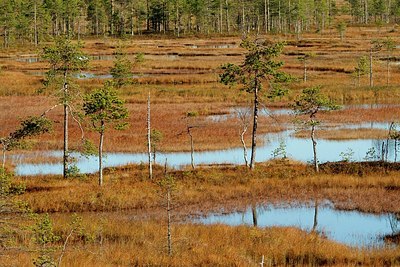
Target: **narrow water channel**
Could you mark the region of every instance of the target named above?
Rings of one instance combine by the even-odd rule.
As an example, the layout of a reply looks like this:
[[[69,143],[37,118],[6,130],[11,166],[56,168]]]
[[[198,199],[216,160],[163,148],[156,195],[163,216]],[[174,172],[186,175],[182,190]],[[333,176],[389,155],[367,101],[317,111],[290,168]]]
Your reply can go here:
[[[304,162],[308,162],[312,160],[312,144],[309,139],[297,138],[292,135],[293,131],[286,131],[281,133],[265,135],[263,144],[257,148],[256,159],[257,162],[262,162],[273,158],[272,152],[278,148],[282,144],[286,146],[285,150],[287,157]],[[354,154],[352,155],[351,160],[359,161],[363,160],[370,148],[374,148],[376,152],[379,151],[384,141],[371,139],[357,139],[355,140],[318,140],[318,154],[320,162],[337,161],[343,160],[341,153],[351,150]],[[237,148],[211,151],[194,152],[195,165],[206,164],[244,164],[243,151],[241,147]],[[60,163],[50,163],[30,164],[24,163],[22,156],[12,157],[13,162],[16,166],[15,171],[17,175],[62,174],[61,151],[53,151],[51,152],[43,152],[43,156],[54,157],[60,157]],[[147,162],[147,154],[143,153],[107,153],[104,162],[104,167],[115,167],[133,163],[137,164]],[[169,153],[160,153],[157,155],[158,163],[162,164],[167,160],[170,167],[177,169],[190,165],[190,152],[173,152]],[[76,165],[82,173],[95,173],[98,169],[98,158],[94,156],[88,157],[83,157],[75,153]],[[394,149],[389,149],[388,159],[394,161],[395,157],[393,153]]]

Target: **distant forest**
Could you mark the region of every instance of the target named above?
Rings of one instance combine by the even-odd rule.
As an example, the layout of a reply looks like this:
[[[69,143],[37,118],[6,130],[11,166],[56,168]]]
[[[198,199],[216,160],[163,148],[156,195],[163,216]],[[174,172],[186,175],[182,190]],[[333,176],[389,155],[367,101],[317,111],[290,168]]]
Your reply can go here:
[[[249,32],[265,33],[270,32],[289,32],[293,33],[310,32],[322,32],[327,28],[332,27],[341,22],[359,24],[383,25],[389,23],[395,23],[400,20],[400,0],[224,0],[0,0],[0,29],[2,47],[7,47],[17,44],[24,44],[29,43],[36,44],[47,40],[56,35],[67,34],[74,38],[78,39],[84,36],[97,36],[104,35],[120,37],[131,35],[151,33],[168,34],[178,36],[190,34],[227,34]]]

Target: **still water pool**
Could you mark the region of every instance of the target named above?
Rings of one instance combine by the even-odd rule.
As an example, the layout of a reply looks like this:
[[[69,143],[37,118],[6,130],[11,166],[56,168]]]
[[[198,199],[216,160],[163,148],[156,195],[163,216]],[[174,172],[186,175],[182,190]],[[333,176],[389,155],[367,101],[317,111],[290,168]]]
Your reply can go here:
[[[348,245],[355,247],[380,247],[384,245],[383,236],[392,234],[393,230],[390,221],[394,218],[389,214],[376,215],[354,211],[340,211],[333,208],[332,205],[325,204],[318,207],[316,231],[324,235],[329,239]],[[255,207],[258,227],[285,226],[296,227],[308,231],[313,229],[314,223],[315,209],[313,205],[281,205],[277,206],[271,205],[260,205]],[[194,223],[207,224],[224,224],[233,226],[244,225],[253,225],[253,210],[249,208],[243,212],[238,212],[227,214],[210,214],[202,218],[194,219]]]

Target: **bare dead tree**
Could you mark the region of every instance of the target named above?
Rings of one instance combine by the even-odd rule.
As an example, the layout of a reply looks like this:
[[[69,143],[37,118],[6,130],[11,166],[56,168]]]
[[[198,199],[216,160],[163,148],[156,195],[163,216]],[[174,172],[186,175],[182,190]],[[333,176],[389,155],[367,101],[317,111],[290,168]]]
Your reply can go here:
[[[153,178],[152,169],[151,150],[151,116],[150,111],[151,113],[150,98],[150,91],[148,95],[147,108],[147,137],[148,155],[148,163],[149,175],[149,179],[152,180]]]
[[[237,108],[235,111],[236,115],[239,120],[240,125],[240,129],[239,134],[243,149],[243,155],[246,167],[250,166],[249,165],[248,163],[247,152],[247,148],[244,137],[250,125],[251,115],[251,110],[250,108],[246,108],[240,109],[242,108]]]

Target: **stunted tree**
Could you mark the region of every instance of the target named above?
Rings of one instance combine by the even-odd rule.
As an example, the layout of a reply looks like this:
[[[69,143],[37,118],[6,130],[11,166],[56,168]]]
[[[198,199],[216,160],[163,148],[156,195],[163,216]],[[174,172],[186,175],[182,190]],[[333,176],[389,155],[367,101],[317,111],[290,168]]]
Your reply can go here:
[[[381,50],[382,46],[381,42],[378,40],[372,40],[371,43],[369,61],[369,71],[370,85],[368,85],[372,88],[374,84],[373,81],[373,54],[376,53]]]
[[[299,61],[303,63],[303,82],[307,82],[307,69],[309,60],[315,56],[315,54],[311,53],[305,53],[305,54],[299,57],[298,58]]]
[[[358,58],[357,65],[353,73],[357,78],[357,85],[360,86],[361,82],[361,77],[367,74],[368,74],[369,71],[368,60],[366,56],[362,56]]]
[[[82,46],[79,44],[74,44],[66,37],[61,37],[56,39],[55,43],[51,46],[44,48],[42,55],[43,58],[49,62],[50,66],[45,83],[45,87],[54,87],[59,97],[59,103],[55,106],[62,105],[64,109],[63,131],[64,135],[63,164],[63,175],[65,179],[68,175],[69,169],[69,142],[68,129],[69,115],[70,113],[74,119],[73,108],[71,104],[75,94],[74,93],[78,88],[78,86],[72,82],[75,74],[87,66],[88,58],[81,50]]]
[[[382,46],[385,50],[387,55],[386,56],[386,62],[387,74],[386,85],[389,86],[390,76],[390,62],[393,51],[396,47],[395,43],[394,43],[393,39],[391,39],[389,37],[382,41]]]
[[[2,146],[2,168],[6,167],[5,166],[6,156],[6,151],[9,151],[19,146],[20,146],[22,140],[29,137],[42,134],[48,132],[52,129],[52,125],[51,121],[44,117],[30,117],[20,122],[20,126],[17,130],[11,133],[8,137],[0,138],[0,143]]]
[[[343,41],[345,33],[347,26],[345,22],[343,21],[339,22],[336,26],[336,28],[339,34],[341,42],[342,41]]]
[[[222,66],[223,73],[220,76],[220,81],[226,85],[240,84],[242,89],[253,95],[253,121],[251,153],[250,166],[249,164],[250,169],[254,169],[255,165],[256,155],[257,131],[258,124],[259,98],[259,93],[263,87],[263,82],[266,82],[267,87],[271,89],[271,93],[270,96],[280,96],[284,91],[278,86],[278,83],[287,82],[290,80],[290,76],[280,70],[283,64],[281,61],[275,61],[275,58],[281,54],[284,47],[284,43],[274,43],[267,41],[253,40],[246,39],[242,41],[241,46],[247,50],[244,61],[239,65],[229,63]]]
[[[112,76],[113,80],[114,86],[118,89],[130,83],[130,81],[132,78],[132,64],[129,59],[128,59],[126,54],[122,49],[118,49],[115,54],[116,58],[114,62],[114,66],[111,68],[110,72]]]
[[[310,137],[312,142],[313,148],[313,160],[315,171],[319,173],[319,167],[317,153],[317,142],[315,136],[315,131],[316,127],[321,123],[317,118],[317,114],[321,111],[328,111],[340,108],[336,105],[323,94],[320,91],[320,87],[312,87],[310,88],[305,88],[300,96],[296,99],[294,104],[293,109],[297,115],[302,115],[307,117],[303,121],[304,125],[311,127]]]
[[[156,161],[156,154],[158,150],[160,142],[162,141],[163,137],[163,136],[162,132],[156,129],[152,129],[150,135],[151,143],[151,147],[153,159],[153,162],[155,165]]]
[[[116,129],[121,129],[127,124],[123,121],[128,117],[128,112],[124,105],[124,101],[119,98],[116,91],[107,82],[103,87],[90,94],[85,96],[83,108],[86,116],[90,118],[94,130],[100,134],[98,151],[99,163],[99,185],[103,186],[103,146],[106,127],[109,124],[113,125]]]

